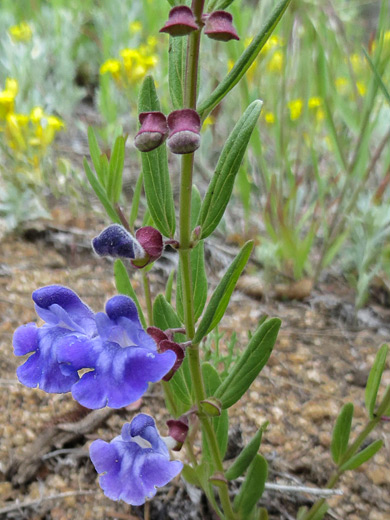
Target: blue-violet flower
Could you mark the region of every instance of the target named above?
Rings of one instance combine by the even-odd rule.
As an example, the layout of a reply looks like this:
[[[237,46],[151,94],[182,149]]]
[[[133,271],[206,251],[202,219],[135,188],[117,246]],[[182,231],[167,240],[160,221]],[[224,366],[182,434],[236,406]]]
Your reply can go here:
[[[102,312],[95,314],[86,306],[74,292],[65,287],[53,285],[39,289],[32,294],[38,315],[46,322],[41,328],[32,323],[19,327],[14,334],[14,349],[16,356],[33,353],[22,366],[16,370],[20,382],[30,387],[39,386],[42,390],[52,393],[62,393],[71,391],[74,398],[83,406],[94,409],[108,406],[115,408],[126,406],[140,398],[147,389],[149,382],[157,382],[172,368],[176,360],[176,354],[171,350],[160,354],[154,341],[142,328],[134,302],[126,296],[121,295],[115,296],[106,303],[106,314]],[[80,376],[79,370],[86,371]]]
[[[131,422],[124,425],[121,434],[108,443],[99,439],[91,443],[90,450],[90,456],[96,470],[100,474],[99,482],[106,496],[113,500],[122,500],[129,504],[138,506],[143,504],[147,498],[152,498],[156,493],[156,487],[164,486],[182,470],[183,464],[178,461],[170,461],[168,449],[158,432],[152,417],[144,414],[138,414]]]

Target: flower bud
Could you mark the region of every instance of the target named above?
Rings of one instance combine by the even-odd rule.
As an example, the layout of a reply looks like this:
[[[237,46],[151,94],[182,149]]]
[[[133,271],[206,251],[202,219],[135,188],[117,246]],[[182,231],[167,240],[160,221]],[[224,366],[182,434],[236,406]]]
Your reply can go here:
[[[145,251],[141,245],[124,227],[117,224],[112,224],[105,229],[96,237],[92,241],[92,246],[95,252],[100,256],[125,257],[123,258],[136,259],[143,258],[145,255]]]
[[[142,152],[149,152],[160,146],[166,138],[168,134],[168,129],[165,115],[158,111],[153,112],[144,112],[139,115],[139,121],[141,125],[139,132],[135,135],[134,142],[135,146]]]
[[[228,12],[220,10],[218,10],[204,17],[205,24],[205,28],[204,32],[209,38],[221,41],[228,41],[232,39],[239,40],[239,37],[232,23],[233,19],[232,15]]]
[[[132,261],[133,266],[138,268],[142,268],[158,259],[162,254],[164,248],[163,239],[161,233],[156,229],[150,226],[144,226],[146,227],[139,228],[135,234],[136,239],[143,249],[145,253],[142,258],[138,258]]]
[[[184,416],[176,420],[172,419],[167,421],[166,423],[169,429],[169,436],[173,438],[176,442],[176,446],[172,449],[175,451],[179,451],[186,439],[189,430],[187,417]]]
[[[167,119],[169,129],[168,144],[171,151],[176,154],[185,154],[194,152],[200,145],[200,135],[201,121],[197,112],[192,109],[183,109],[171,112]]]
[[[172,8],[169,14],[169,18],[160,31],[161,32],[169,33],[168,34],[173,37],[184,36],[190,34],[193,30],[198,30],[198,26],[195,20],[194,15],[190,7],[183,5]]]

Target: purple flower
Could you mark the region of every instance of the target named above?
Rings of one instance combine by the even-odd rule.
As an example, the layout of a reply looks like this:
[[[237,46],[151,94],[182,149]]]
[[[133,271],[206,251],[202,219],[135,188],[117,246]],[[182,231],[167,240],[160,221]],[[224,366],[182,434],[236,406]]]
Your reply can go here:
[[[46,323],[40,328],[34,322],[21,326],[15,331],[13,339],[14,353],[18,356],[32,353],[25,363],[17,369],[17,375],[21,383],[32,388],[39,386],[42,390],[52,393],[64,393],[70,391],[73,384],[80,380],[76,369],[69,366],[66,372],[62,371],[57,359],[57,350],[60,343],[65,343],[71,338],[82,346],[95,334],[96,328],[93,312],[86,306],[74,292],[67,288],[55,285],[41,288],[34,292],[32,296],[37,313]]]
[[[122,500],[129,504],[138,506],[143,504],[147,498],[152,498],[156,493],[156,487],[164,486],[182,470],[183,464],[178,461],[170,461],[168,449],[157,430],[153,418],[144,414],[138,414],[131,422],[124,425],[121,434],[108,443],[99,439],[93,442],[90,447],[90,456],[96,470],[100,474],[99,482],[106,496],[113,500]]]
[[[157,382],[172,368],[176,360],[176,356],[172,350],[159,354],[154,340],[142,329],[134,302],[128,297],[120,295],[112,297],[106,304],[106,314],[100,313],[95,314],[84,304],[74,292],[67,288],[59,286],[48,286],[34,292],[33,297],[38,315],[47,322],[40,329],[33,323],[17,328],[14,335],[14,348],[16,356],[33,352],[29,358],[17,371],[18,378],[25,385],[31,387],[38,386],[45,391],[61,393],[71,391],[74,398],[84,406],[92,409],[107,406],[114,408],[126,406],[140,398],[147,389],[149,382]],[[87,370],[80,378],[79,370]]]
[[[106,228],[96,237],[92,241],[92,245],[95,252],[100,256],[124,257],[131,259],[144,258],[145,252],[139,242],[122,226],[118,224],[112,224]]]

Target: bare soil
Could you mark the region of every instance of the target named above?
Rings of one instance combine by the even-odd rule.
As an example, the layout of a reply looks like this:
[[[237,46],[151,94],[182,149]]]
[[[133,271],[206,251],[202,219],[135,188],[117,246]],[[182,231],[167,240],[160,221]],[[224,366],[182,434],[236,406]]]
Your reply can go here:
[[[24,238],[7,236],[0,247],[0,439],[0,518],[37,520],[114,519],[179,519],[210,520],[216,518],[209,510],[203,496],[179,479],[159,491],[155,499],[145,507],[137,508],[108,500],[99,488],[95,471],[88,457],[88,445],[95,438],[112,439],[135,412],[134,408],[94,415],[76,405],[69,394],[51,395],[24,387],[17,381],[15,370],[21,361],[12,354],[12,333],[21,324],[37,320],[30,294],[38,287],[49,284],[61,284],[71,287],[96,311],[103,309],[105,301],[115,293],[111,262],[94,257],[88,242],[104,226],[91,213],[73,218],[62,209],[53,211],[53,221],[32,229]],[[256,300],[239,291],[235,293],[221,327],[226,334],[221,345],[235,331],[238,336],[237,348],[244,348],[248,329],[253,329],[262,314],[282,317],[283,324],[274,352],[268,364],[247,394],[232,408],[231,419],[230,455],[234,456],[266,419],[270,422],[263,439],[261,451],[269,463],[269,483],[323,487],[332,471],[330,452],[331,432],[340,407],[349,400],[355,404],[354,434],[360,431],[367,419],[364,403],[364,386],[378,347],[390,337],[390,309],[374,302],[356,317],[352,306],[353,296],[340,279],[329,280],[303,301]],[[388,520],[390,516],[390,423],[384,423],[370,435],[370,441],[380,438],[384,440],[384,448],[359,470],[344,475],[337,486],[345,494],[329,498],[331,508],[327,518],[342,520]],[[267,489],[261,500],[273,519],[292,519],[300,505],[310,505],[314,496],[300,492],[289,493]],[[166,434],[164,409],[159,385],[155,385],[138,405],[138,410],[155,416],[162,434]],[[155,295],[162,287],[164,272],[162,267],[152,274],[152,290]],[[390,385],[390,369],[388,365],[383,382]],[[134,277],[135,285],[142,292],[136,273]]]

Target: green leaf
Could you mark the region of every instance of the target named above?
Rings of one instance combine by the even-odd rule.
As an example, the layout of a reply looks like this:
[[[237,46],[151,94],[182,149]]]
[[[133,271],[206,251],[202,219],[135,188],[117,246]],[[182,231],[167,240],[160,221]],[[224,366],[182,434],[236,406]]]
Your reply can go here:
[[[226,452],[228,441],[229,418],[227,410],[223,410],[220,416],[212,419],[213,430],[215,431],[221,457],[223,459]],[[216,369],[208,362],[202,364],[202,374],[205,386],[206,394],[207,397],[212,397],[214,393],[221,383],[220,377]],[[206,437],[204,435],[203,446],[204,451],[203,455],[206,460],[211,460],[211,456],[209,452],[209,448],[206,441]]]
[[[240,80],[252,64],[258,55],[275,28],[289,4],[291,0],[281,0],[275,7],[263,26],[227,75],[209,97],[198,106],[198,112],[204,120],[207,115],[227,94]]]
[[[164,144],[152,151],[141,153],[142,167],[144,178],[144,186],[148,207],[156,226],[162,234],[168,237],[173,237],[176,225],[175,210],[168,168],[166,145]],[[139,112],[160,111],[160,106],[152,76],[147,76],[144,80],[141,88],[138,106]]]
[[[196,332],[193,342],[198,343],[217,325],[222,318],[224,314],[237,281],[243,270],[248,260],[253,248],[253,241],[248,241],[242,248],[239,253],[230,266],[214,291],[212,296]]]
[[[137,218],[139,210],[139,205],[143,184],[143,174],[142,171],[138,178],[135,186],[132,200],[131,213],[130,211],[129,222],[130,228],[133,228]]]
[[[175,110],[180,109],[184,106],[183,98],[184,94],[185,66],[186,62],[187,38],[181,37],[170,37],[169,44],[168,65],[169,85],[169,89],[173,107]]]
[[[234,500],[234,508],[240,515],[243,519],[248,518],[252,511],[263,494],[268,474],[268,465],[266,459],[259,454],[257,454],[250,465],[245,479],[241,486],[239,491]]]
[[[222,408],[228,408],[238,401],[247,390],[268,361],[275,343],[281,323],[281,320],[277,318],[272,318],[261,325],[252,337],[246,349],[239,359],[233,367],[229,374],[215,393],[214,396],[222,401]]]
[[[379,86],[387,101],[390,105],[390,93],[387,89],[377,68],[367,52],[363,47],[363,51],[368,62],[378,82]]]
[[[352,470],[356,469],[375,455],[381,448],[383,444],[383,440],[376,440],[364,449],[359,452],[352,457],[342,465],[339,469],[340,473],[348,470]]]
[[[383,344],[377,353],[375,360],[370,372],[367,382],[365,392],[365,403],[370,419],[374,419],[374,413],[377,396],[383,372],[385,367],[386,359],[388,352],[388,345]]]
[[[201,315],[207,299],[207,289],[208,289],[204,258],[204,242],[200,241],[190,254],[191,260],[191,275],[193,288],[194,308],[194,317],[196,321]],[[179,262],[177,281],[176,300],[176,306],[178,314],[183,322],[184,320],[183,295],[181,267],[181,263]]]
[[[182,323],[172,307],[161,293],[155,299],[153,307],[153,321],[156,327],[160,328],[161,330],[165,330],[171,328],[180,328],[182,325]]]
[[[347,450],[350,434],[353,415],[354,407],[352,403],[346,403],[343,407],[337,419],[333,432],[331,446],[331,451],[332,457],[335,463],[338,464]]]
[[[109,172],[107,188],[107,194],[110,201],[114,203],[118,202],[121,194],[122,188],[122,177],[124,164],[125,150],[125,139],[120,135],[115,141],[110,160],[109,165]]]
[[[319,509],[314,515],[312,518],[312,520],[322,520],[327,512],[329,508],[329,506],[326,502],[324,503],[323,503]]]
[[[191,227],[192,231],[194,229],[199,218],[199,216],[202,200],[201,202],[201,197],[200,193],[198,189],[195,185],[192,186],[191,203]]]
[[[254,128],[258,120],[263,105],[262,101],[258,100],[250,104],[235,126],[225,144],[221,154],[215,171],[210,183],[201,208],[198,224],[201,226],[201,238],[205,238],[213,232],[219,223],[224,213],[231,196],[236,176]]]
[[[92,127],[88,127],[88,136],[89,148],[92,161],[99,180],[102,186],[105,186],[106,180],[103,175],[103,172],[101,166],[101,152],[97,140],[95,133]]]
[[[188,483],[194,486],[201,487],[201,484],[197,475],[196,471],[190,466],[186,464],[185,463],[181,474],[181,475]]]
[[[83,162],[85,171],[89,182],[106,211],[107,215],[111,218],[112,221],[116,223],[121,224],[121,222],[114,208],[108,198],[106,194],[104,189],[95,175],[92,171],[85,157]]]
[[[244,448],[232,464],[225,473],[225,477],[229,480],[234,480],[241,476],[246,470],[254,458],[260,448],[262,437],[263,432],[263,428],[260,428],[248,444]]]
[[[114,264],[114,273],[116,288],[119,294],[126,295],[133,299],[137,307],[138,312],[142,325],[146,330],[147,326],[146,321],[143,312],[136,294],[132,286],[126,267],[120,259],[117,259]]]

